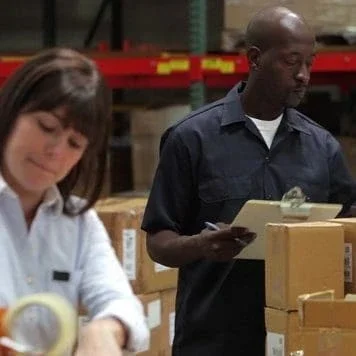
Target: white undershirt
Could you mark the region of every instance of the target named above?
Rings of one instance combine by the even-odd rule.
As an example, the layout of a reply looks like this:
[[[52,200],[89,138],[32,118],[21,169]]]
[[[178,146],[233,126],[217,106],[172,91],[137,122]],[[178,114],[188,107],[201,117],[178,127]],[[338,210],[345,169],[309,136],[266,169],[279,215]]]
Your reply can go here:
[[[271,146],[272,142],[280,123],[283,116],[283,113],[275,119],[273,120],[260,120],[247,115],[246,116],[253,121],[259,131],[264,139],[269,149]]]

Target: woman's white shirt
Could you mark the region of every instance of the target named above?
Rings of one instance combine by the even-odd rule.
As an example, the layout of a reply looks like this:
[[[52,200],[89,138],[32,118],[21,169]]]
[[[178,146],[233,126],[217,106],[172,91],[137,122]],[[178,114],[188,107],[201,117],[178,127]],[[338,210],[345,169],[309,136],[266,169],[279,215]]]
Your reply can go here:
[[[107,233],[96,212],[92,209],[81,215],[73,217],[66,216],[62,213],[63,201],[57,187],[51,188],[39,208],[29,230],[26,223],[19,199],[0,175],[0,268],[1,272],[0,295],[0,306],[9,306],[20,297],[34,293],[47,292],[56,293],[64,297],[77,309],[79,301],[87,308],[90,317],[94,319],[109,317],[116,317],[127,327],[129,336],[128,350],[136,352],[147,349],[149,340],[149,332],[146,324],[142,305],[133,293],[127,278],[116,256]],[[33,323],[40,322],[41,315],[31,315],[29,322],[33,331]],[[43,333],[39,333],[38,338],[46,337]],[[79,198],[76,203],[80,203]]]

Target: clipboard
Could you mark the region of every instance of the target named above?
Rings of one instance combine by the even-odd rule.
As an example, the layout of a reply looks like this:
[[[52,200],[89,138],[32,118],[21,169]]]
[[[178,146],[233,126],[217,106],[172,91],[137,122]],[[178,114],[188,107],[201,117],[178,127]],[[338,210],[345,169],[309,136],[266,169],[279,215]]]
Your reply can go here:
[[[321,221],[335,218],[341,210],[342,204],[329,204],[297,202],[282,199],[281,201],[250,200],[246,202],[231,224],[231,226],[241,226],[249,228],[250,231],[255,232],[257,236],[254,241],[244,248],[235,258],[240,259],[250,259],[265,260],[265,237],[264,239],[265,226],[269,223],[293,223],[302,222]]]

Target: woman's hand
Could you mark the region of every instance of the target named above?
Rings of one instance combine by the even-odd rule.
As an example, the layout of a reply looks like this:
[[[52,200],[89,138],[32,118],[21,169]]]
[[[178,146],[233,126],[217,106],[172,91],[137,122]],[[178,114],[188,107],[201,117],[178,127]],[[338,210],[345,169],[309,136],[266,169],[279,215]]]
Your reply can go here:
[[[121,322],[113,318],[109,318],[107,319],[95,320],[90,322],[81,329],[79,336],[77,349],[74,355],[77,356],[86,356],[90,355],[101,356],[123,356],[123,349],[126,343],[127,339],[126,331]]]

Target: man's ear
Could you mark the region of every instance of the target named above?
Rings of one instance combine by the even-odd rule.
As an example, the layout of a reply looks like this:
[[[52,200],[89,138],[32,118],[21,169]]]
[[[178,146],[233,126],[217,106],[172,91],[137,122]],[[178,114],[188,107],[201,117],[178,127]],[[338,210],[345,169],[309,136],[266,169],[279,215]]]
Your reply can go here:
[[[259,48],[255,46],[251,46],[247,51],[246,55],[247,57],[248,63],[251,70],[257,70],[259,69],[261,54],[261,52]]]

